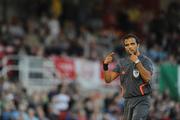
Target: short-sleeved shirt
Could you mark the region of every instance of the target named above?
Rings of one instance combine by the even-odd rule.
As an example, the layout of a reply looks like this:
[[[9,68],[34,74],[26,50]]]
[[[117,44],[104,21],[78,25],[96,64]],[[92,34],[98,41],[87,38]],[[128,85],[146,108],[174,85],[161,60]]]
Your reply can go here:
[[[144,82],[140,74],[135,65],[129,58],[130,57],[126,57],[119,60],[116,66],[113,70],[115,72],[121,73],[120,74],[120,79],[121,85],[123,88],[124,92],[124,96],[125,98],[129,98],[133,97],[146,95],[151,93],[151,87],[149,82],[147,83]],[[138,58],[142,64],[145,68],[146,69],[151,72],[151,75],[153,72],[153,66],[152,62],[149,58],[144,55],[141,54]]]

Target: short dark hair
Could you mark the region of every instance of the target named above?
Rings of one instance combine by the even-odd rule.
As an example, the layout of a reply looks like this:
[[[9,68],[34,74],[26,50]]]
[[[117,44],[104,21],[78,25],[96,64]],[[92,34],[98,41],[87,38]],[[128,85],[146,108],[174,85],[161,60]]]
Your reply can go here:
[[[123,41],[124,44],[125,39],[132,38],[134,38],[135,39],[137,44],[141,43],[140,42],[139,36],[138,38],[135,34],[129,33],[130,34],[124,34],[126,35],[122,36],[121,40]]]

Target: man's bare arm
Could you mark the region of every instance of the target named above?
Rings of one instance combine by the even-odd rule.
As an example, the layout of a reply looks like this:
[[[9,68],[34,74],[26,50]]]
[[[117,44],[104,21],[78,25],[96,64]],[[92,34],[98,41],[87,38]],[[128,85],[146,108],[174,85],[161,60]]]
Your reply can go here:
[[[140,74],[143,79],[144,82],[149,82],[150,81],[152,76],[150,72],[150,71],[147,70],[139,60],[137,56],[133,54],[135,53],[131,52],[131,56],[130,57],[131,61],[132,61],[136,64],[136,68],[139,70]]]
[[[104,78],[106,83],[110,83],[111,82],[119,76],[119,73],[111,71],[104,71]]]
[[[106,56],[103,62],[104,74],[104,78],[106,83],[109,83],[118,77],[119,73],[108,70],[108,64],[112,63],[113,59],[113,55],[116,53],[112,52]]]
[[[151,71],[149,71],[143,66],[141,62],[140,62],[136,64],[137,69],[139,70],[140,74],[144,81],[145,82],[149,82],[151,80],[152,76],[150,72]]]

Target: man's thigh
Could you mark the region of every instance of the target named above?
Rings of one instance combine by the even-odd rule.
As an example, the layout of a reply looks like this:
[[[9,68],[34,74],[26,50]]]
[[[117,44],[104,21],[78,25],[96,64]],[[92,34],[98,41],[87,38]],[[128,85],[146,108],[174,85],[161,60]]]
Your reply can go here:
[[[124,118],[123,116],[124,119],[122,120],[131,120],[132,119],[133,109],[132,107],[134,106],[130,106],[132,105],[128,102],[130,101],[126,101],[125,103],[124,114]]]
[[[132,120],[146,120],[149,112],[149,104],[141,103],[143,104],[139,103],[141,104],[136,105],[133,111]]]

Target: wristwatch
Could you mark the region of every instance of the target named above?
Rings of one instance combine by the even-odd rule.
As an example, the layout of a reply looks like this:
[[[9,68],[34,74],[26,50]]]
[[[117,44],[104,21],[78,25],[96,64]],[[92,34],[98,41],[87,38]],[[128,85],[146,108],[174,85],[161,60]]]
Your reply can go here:
[[[138,58],[134,63],[136,64],[140,62],[140,60]]]

